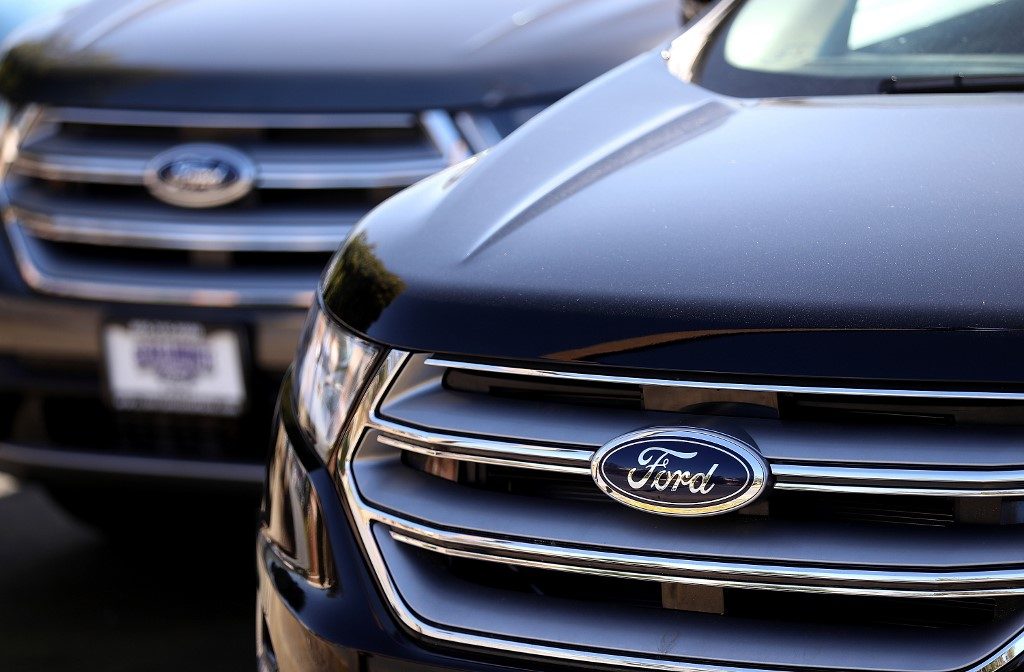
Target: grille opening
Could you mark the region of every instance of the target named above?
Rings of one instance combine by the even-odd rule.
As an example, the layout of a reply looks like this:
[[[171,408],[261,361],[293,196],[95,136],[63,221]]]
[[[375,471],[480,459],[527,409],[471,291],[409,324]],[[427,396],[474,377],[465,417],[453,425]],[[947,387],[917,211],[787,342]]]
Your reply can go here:
[[[1017,499],[1005,498],[980,498],[972,499],[948,497],[797,492],[774,490],[770,495],[731,515],[789,520],[828,521],[840,523],[920,527],[950,527],[958,525],[1009,525],[1024,523],[1024,503]],[[556,500],[585,501],[597,506],[622,507],[600,491],[589,476],[539,471],[431,457],[403,450],[402,461],[409,468],[468,487],[512,495]]]
[[[45,180],[37,178],[14,176],[10,188],[14,198],[47,198],[78,199],[95,207],[97,201],[110,201],[110,207],[141,206],[164,208],[169,213],[174,213],[180,216],[197,216],[195,211],[163,204],[152,196],[144,186]],[[356,209],[369,209],[398,192],[399,188],[330,188],[324,189],[261,189],[254,191],[238,202],[205,210],[211,213],[246,211],[259,206],[290,205],[298,204],[307,207],[344,207]]]
[[[936,527],[946,527],[959,523],[955,498],[942,497],[878,496],[830,493],[810,493],[773,492],[769,500],[770,516],[795,520],[826,520],[848,522],[865,522],[879,524]]]
[[[639,386],[615,385],[600,385],[584,382],[540,380],[528,377],[500,374],[482,373],[448,368],[442,381],[448,389],[518,399],[540,400],[559,403],[622,407],[637,409],[642,408],[642,396]]]
[[[220,254],[218,263],[209,263],[209,257],[186,250],[182,250],[106,245],[95,245],[50,241],[47,246],[48,253],[66,263],[99,264],[116,263],[121,270],[135,269],[139,272],[149,272],[160,269],[171,271],[185,267],[202,268],[205,273],[229,273],[233,270],[255,268],[261,269],[270,268],[276,271],[319,271],[330,260],[331,252],[249,252],[233,251]]]
[[[786,622],[889,626],[913,628],[954,628],[991,624],[1016,615],[1022,605],[1019,597],[979,598],[905,598],[858,596],[726,588],[722,590],[724,607],[722,616]],[[544,569],[517,567],[494,562],[451,557],[416,548],[422,562],[430,562],[443,566],[453,579],[491,588],[584,602],[606,603],[663,610],[662,583],[588,575]]]
[[[1024,425],[1024,402],[1005,402],[989,400],[957,400],[898,398],[890,399],[858,396],[784,395],[782,416],[787,419],[837,422],[878,423],[882,424],[893,423],[935,425]]]
[[[259,199],[260,204],[267,206],[282,205],[290,205],[296,202],[300,202],[310,206],[328,207],[335,206],[362,207],[368,210],[401,191],[399,187],[391,188],[376,188],[312,189],[306,190],[284,189],[262,189],[252,195]]]
[[[836,423],[865,423],[915,425],[1024,425],[1024,402],[962,399],[952,400],[907,397],[885,397],[858,395],[829,395],[800,393],[722,392],[710,381],[707,388],[677,388],[636,385],[548,379],[526,376],[455,369],[447,369],[443,379],[448,389],[508,398],[542,400],[553,403],[596,405],[697,414]]]
[[[171,143],[180,143],[198,141],[241,143],[245,141],[305,145],[319,148],[328,145],[355,146],[430,146],[419,125],[386,127],[325,128],[234,128],[193,126],[189,127],[141,125],[92,124],[76,122],[62,122],[59,128],[60,136],[71,139],[92,140],[112,144],[127,140],[164,141]]]

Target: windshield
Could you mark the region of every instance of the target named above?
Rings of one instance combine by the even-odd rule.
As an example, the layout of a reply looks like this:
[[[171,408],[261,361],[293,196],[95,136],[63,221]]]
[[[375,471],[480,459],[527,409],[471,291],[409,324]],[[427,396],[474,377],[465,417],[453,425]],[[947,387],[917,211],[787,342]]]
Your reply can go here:
[[[737,96],[773,96],[851,93],[875,93],[886,90],[886,83],[895,80],[954,78],[999,77],[1024,75],[1024,0],[748,0],[739,7],[719,30],[701,68],[700,82],[709,88]]]

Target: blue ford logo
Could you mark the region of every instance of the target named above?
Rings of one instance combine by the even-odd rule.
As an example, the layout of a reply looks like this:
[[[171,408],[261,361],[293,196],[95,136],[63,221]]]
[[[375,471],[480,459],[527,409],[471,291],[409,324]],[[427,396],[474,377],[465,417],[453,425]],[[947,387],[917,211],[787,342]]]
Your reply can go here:
[[[766,488],[769,472],[766,464],[753,447],[733,437],[698,428],[660,428],[631,433],[615,439],[596,452],[591,463],[592,476],[600,488],[612,498],[631,507],[659,514],[677,516],[701,516],[721,514],[741,508],[755,500]]]
[[[191,143],[177,146],[159,154],[150,161],[145,172],[144,181],[151,194],[160,200],[175,206],[193,208],[206,208],[226,205],[242,198],[252,190],[256,172],[254,164],[245,154],[227,146],[208,143]]]

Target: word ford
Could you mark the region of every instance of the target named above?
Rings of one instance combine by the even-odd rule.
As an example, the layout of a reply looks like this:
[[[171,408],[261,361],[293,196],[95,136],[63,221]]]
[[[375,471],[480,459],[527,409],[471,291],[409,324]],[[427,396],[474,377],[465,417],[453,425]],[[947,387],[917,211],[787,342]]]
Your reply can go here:
[[[591,459],[591,475],[601,491],[622,504],[648,512],[676,516],[702,516],[719,514],[741,508],[756,499],[766,488],[770,473],[767,465],[754,446],[735,437],[712,430],[693,427],[662,427],[635,431],[613,439],[600,448]]]
[[[659,491],[664,491],[670,488],[674,492],[682,486],[687,486],[692,493],[708,494],[716,486],[711,479],[720,465],[716,462],[705,472],[692,473],[687,470],[669,470],[670,455],[685,461],[697,457],[697,452],[682,452],[658,446],[653,446],[640,452],[637,457],[638,466],[643,468],[640,477],[635,476],[639,467],[631,468],[627,475],[627,481],[630,487],[637,490],[644,488],[647,484]]]
[[[219,188],[227,184],[235,179],[234,171],[226,164],[215,160],[190,159],[177,160],[163,168],[160,172],[160,178],[180,189],[199,191]]]

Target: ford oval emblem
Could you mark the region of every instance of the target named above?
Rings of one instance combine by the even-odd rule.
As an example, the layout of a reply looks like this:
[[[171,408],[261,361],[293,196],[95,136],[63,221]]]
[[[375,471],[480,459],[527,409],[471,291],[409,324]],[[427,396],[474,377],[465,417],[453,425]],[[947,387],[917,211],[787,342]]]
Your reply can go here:
[[[245,154],[227,146],[205,143],[192,143],[177,146],[159,154],[150,161],[145,172],[144,181],[151,194],[162,201],[175,206],[193,208],[208,208],[229,204],[242,198],[252,190],[256,170],[253,162]]]
[[[591,470],[593,478],[602,491],[619,502],[644,511],[673,516],[704,516],[720,514],[739,509],[753,502],[767,487],[769,471],[763,459],[752,446],[735,438],[709,430],[685,428],[658,428],[630,433],[613,440],[597,451],[591,461]]]

